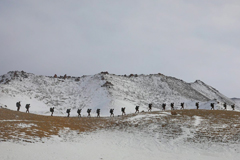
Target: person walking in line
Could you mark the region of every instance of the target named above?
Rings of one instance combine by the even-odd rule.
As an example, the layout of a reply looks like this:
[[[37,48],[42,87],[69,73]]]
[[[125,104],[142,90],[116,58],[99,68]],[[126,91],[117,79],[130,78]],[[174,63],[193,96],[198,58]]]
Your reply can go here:
[[[81,110],[83,109],[79,109],[77,110],[78,116],[79,117],[81,117]]]
[[[136,106],[135,108],[136,112],[134,113],[139,113],[139,106]]]
[[[26,107],[26,113],[29,113],[30,104],[26,104],[25,109]]]
[[[115,109],[110,109],[110,117],[112,117],[113,116],[114,118],[114,112],[113,114],[114,110]]]
[[[171,103],[170,106],[171,106],[171,110],[174,110],[174,103]]]
[[[195,104],[196,106],[197,111],[199,108],[199,102],[195,102],[197,103]]]
[[[21,106],[20,101],[16,103],[17,111],[19,111]]]
[[[224,106],[224,110],[227,110],[227,106],[226,102],[222,105]]]
[[[184,103],[181,103],[181,109],[184,110]]]
[[[166,103],[163,103],[162,106],[162,110],[164,110],[165,112],[166,107]]]
[[[127,114],[125,112],[125,107],[123,107],[122,109],[121,107],[122,115],[122,116]]]
[[[86,117],[91,117],[91,114],[90,116],[91,112],[92,109],[87,109],[88,116]]]
[[[70,115],[71,109],[67,109],[66,112],[67,114],[68,112],[68,116],[67,117],[71,116]]]
[[[211,105],[211,110],[214,110],[214,103],[209,104]]]
[[[97,117],[100,117],[100,109],[97,109],[96,114],[97,112]]]
[[[53,116],[54,108],[55,107],[51,108],[50,107],[51,116]]]
[[[151,113],[152,108],[152,104],[149,104],[148,107],[148,113],[150,111]]]

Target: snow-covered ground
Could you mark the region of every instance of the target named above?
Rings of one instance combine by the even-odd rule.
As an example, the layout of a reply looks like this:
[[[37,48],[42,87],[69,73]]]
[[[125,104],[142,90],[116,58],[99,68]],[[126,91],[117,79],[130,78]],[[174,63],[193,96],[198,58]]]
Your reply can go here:
[[[161,159],[174,160],[178,159],[181,160],[227,160],[225,159],[234,160],[239,160],[240,152],[240,144],[228,144],[208,142],[196,143],[184,141],[188,138],[194,136],[194,132],[189,128],[182,127],[184,133],[176,138],[167,138],[163,139],[162,134],[164,133],[156,132],[151,127],[155,128],[159,127],[156,123],[152,126],[141,129],[111,129],[97,130],[93,132],[85,132],[80,134],[76,131],[72,131],[66,128],[60,132],[58,136],[53,136],[47,139],[43,139],[42,141],[33,143],[19,142],[0,142],[0,149],[1,159],[6,160],[24,159],[27,160],[40,160],[44,159],[55,160],[73,160],[77,159],[92,160],[150,160],[157,160]],[[130,124],[136,124],[144,122],[153,118],[158,118],[162,116],[169,116],[169,112],[163,112],[160,114],[141,114],[124,120]],[[203,119],[198,116],[194,116],[193,123],[194,128],[202,124]],[[34,124],[26,125],[22,124],[18,127],[30,127]]]
[[[178,159],[181,160],[224,160],[228,159],[235,160],[239,160],[240,153],[239,152],[239,145],[233,146],[225,146],[225,147],[214,145],[205,146],[203,149],[196,144],[186,146],[182,144],[174,143],[162,143],[157,141],[156,138],[141,134],[133,134],[117,131],[111,132],[101,131],[103,132],[91,133],[77,137],[74,133],[70,136],[73,136],[66,141],[58,137],[54,137],[44,143],[22,144],[12,143],[8,142],[0,143],[1,153],[1,159],[6,160],[22,159],[29,160],[40,160],[44,159],[48,160],[73,160],[77,159],[92,160],[144,160],[157,160],[161,159],[174,160]]]

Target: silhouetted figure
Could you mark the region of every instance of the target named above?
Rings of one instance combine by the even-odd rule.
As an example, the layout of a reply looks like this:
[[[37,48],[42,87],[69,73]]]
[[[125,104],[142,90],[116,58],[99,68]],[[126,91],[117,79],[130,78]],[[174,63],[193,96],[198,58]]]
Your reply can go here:
[[[17,111],[19,111],[21,106],[20,101],[16,103]]]
[[[92,117],[91,116],[90,114],[92,109],[87,109],[88,117]]]
[[[152,104],[149,104],[148,108],[148,112],[149,110],[151,113],[152,108]]]
[[[135,108],[136,112],[134,113],[139,113],[139,106],[136,106]]]
[[[174,103],[169,104],[171,105],[171,110],[174,110]]]
[[[235,110],[235,104],[231,105],[232,109],[233,110]]]
[[[66,112],[67,114],[68,112],[68,116],[67,117],[71,116],[70,115],[71,109],[67,109]]]
[[[195,104],[196,106],[197,111],[199,108],[199,102],[195,102],[197,103]]]
[[[185,110],[184,109],[184,103],[179,104],[181,105],[181,109]]]
[[[79,117],[81,117],[81,110],[83,109],[79,109],[77,110],[78,116]]]
[[[211,103],[211,110],[214,110],[214,103]]]
[[[29,113],[30,104],[26,104],[25,109],[26,107],[26,113]]]
[[[97,113],[97,117],[100,117],[100,109],[97,109],[96,112]]]
[[[224,106],[224,110],[228,109],[227,108],[227,106],[226,102],[222,105]]]
[[[121,107],[122,115],[122,116],[127,114],[125,112],[125,107],[123,107],[122,109]]]
[[[54,108],[55,107],[51,108],[50,107],[51,116],[53,116]]]
[[[165,110],[166,108],[166,103],[163,103],[162,106],[162,110]]]
[[[110,109],[110,117],[113,116],[114,117],[113,111],[114,113],[114,109]]]

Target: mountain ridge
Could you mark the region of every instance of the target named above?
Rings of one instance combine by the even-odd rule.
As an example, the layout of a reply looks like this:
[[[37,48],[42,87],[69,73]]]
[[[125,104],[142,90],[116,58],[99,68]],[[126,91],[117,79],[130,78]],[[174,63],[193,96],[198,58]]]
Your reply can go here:
[[[65,76],[48,76],[36,75],[32,73],[27,73],[23,71],[10,71],[7,74],[0,76],[0,103],[6,105],[12,109],[15,109],[15,103],[21,100],[23,105],[29,103],[34,107],[29,109],[38,114],[48,115],[50,106],[56,108],[55,114],[64,115],[67,108],[71,108],[75,116],[77,108],[82,108],[84,112],[88,108],[92,108],[94,113],[97,108],[101,108],[101,114],[105,115],[109,115],[109,109],[111,108],[115,109],[115,114],[121,114],[120,109],[122,107],[127,107],[126,112],[134,113],[136,104],[140,106],[140,110],[146,110],[149,103],[153,103],[153,110],[157,110],[161,109],[161,104],[166,103],[168,104],[174,102],[176,108],[180,108],[179,104],[182,102],[186,102],[186,108],[192,109],[195,108],[195,104],[198,100],[200,103],[200,109],[210,109],[210,103],[215,102],[217,109],[223,109],[222,105],[225,101],[229,106],[235,102],[233,101],[212,87],[199,80],[192,83],[188,83],[174,77],[166,76],[160,73],[147,75],[140,74],[122,75],[109,74],[108,72],[102,72],[98,74],[78,77]]]

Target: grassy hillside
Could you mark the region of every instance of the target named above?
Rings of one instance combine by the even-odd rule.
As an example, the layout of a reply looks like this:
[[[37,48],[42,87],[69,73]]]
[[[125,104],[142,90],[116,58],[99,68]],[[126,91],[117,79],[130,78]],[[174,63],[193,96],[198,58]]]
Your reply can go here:
[[[185,142],[206,142],[229,143],[238,143],[240,139],[240,113],[238,112],[218,110],[210,111],[212,110],[179,110],[173,111],[178,115],[172,115],[171,111],[163,112],[160,111],[156,112],[145,112],[137,114],[131,114],[126,116],[108,117],[101,118],[91,117],[84,117],[80,118],[76,117],[54,117],[37,115],[14,111],[2,108],[0,111],[0,141],[21,141],[32,142],[41,141],[45,138],[50,138],[53,136],[66,136],[73,132],[80,135],[84,133],[101,130],[118,130],[131,133],[146,133],[150,136],[154,136],[161,141],[167,141],[171,139],[179,140]]]

